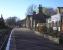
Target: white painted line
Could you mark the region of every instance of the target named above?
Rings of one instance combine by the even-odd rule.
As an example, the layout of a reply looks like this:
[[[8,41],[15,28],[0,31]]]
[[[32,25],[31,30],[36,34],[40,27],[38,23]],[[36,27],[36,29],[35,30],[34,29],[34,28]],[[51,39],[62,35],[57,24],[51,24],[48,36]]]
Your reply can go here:
[[[5,50],[9,50],[10,44],[10,43],[12,32],[11,33],[9,37],[7,45]]]

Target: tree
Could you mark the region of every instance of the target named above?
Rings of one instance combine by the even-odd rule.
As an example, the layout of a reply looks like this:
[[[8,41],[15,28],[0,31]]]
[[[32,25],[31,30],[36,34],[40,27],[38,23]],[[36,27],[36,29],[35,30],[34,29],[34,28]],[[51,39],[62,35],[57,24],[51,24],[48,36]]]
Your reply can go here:
[[[18,19],[15,15],[14,17],[10,17],[6,20],[6,24],[10,26],[16,25],[16,23]]]
[[[33,12],[36,11],[37,6],[33,4],[29,6],[27,10],[27,15],[33,15]]]
[[[0,28],[4,28],[5,27],[5,23],[2,15],[1,13],[0,24]]]

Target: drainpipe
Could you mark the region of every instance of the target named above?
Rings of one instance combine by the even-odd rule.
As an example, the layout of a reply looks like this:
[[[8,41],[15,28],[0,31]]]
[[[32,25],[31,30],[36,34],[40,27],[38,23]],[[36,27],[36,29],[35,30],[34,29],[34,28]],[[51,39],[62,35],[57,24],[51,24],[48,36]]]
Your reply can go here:
[[[60,22],[60,33],[61,31],[62,27],[61,29],[62,21],[62,17],[61,15]],[[58,7],[58,14],[60,14],[60,8],[62,7]]]

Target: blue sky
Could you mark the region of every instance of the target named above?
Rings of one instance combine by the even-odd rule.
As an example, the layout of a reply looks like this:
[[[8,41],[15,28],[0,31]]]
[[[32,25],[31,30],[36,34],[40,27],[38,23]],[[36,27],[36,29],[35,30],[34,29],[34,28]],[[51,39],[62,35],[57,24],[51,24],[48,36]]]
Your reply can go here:
[[[35,4],[35,5],[38,4],[36,5],[41,4],[42,4],[43,7],[54,7],[54,8],[59,6],[62,7],[63,7],[63,0],[0,0],[0,14],[2,14],[4,18],[5,19],[11,16],[16,16],[21,19],[24,19],[26,16],[27,9],[30,5]]]

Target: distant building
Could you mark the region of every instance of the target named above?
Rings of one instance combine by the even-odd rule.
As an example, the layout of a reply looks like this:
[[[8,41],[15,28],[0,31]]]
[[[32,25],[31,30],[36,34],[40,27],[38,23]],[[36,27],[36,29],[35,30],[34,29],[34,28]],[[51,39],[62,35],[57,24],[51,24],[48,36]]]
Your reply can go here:
[[[26,19],[21,20],[17,21],[16,26],[21,27],[26,27]]]

